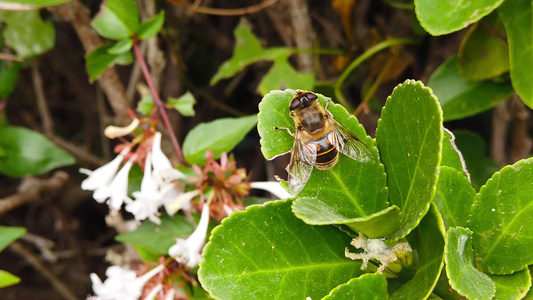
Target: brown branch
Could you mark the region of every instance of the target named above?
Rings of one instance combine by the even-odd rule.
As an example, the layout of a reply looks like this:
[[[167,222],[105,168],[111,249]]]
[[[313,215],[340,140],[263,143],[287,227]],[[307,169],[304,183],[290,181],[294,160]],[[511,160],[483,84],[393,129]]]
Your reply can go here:
[[[291,16],[292,23],[294,30],[294,36],[296,47],[303,49],[308,49],[313,48],[314,31],[311,25],[311,18],[308,9],[307,1],[303,0],[288,0],[289,12]],[[313,72],[313,54],[308,53],[298,55],[298,62],[299,70],[303,72]]]
[[[10,245],[9,249],[18,255],[24,258],[27,263],[28,263],[45,278],[53,287],[64,299],[71,300],[76,300],[77,298],[71,290],[55,275],[42,263],[38,257],[29,251],[23,246],[19,242],[15,242]]]
[[[505,151],[506,150],[507,132],[507,126],[510,119],[510,115],[507,106],[507,102],[502,102],[494,109],[492,121],[491,149],[491,159],[495,162],[501,166],[505,165],[507,163],[507,159]]]
[[[24,58],[8,53],[0,53],[0,60],[10,61],[23,62],[24,60]]]
[[[44,195],[56,194],[66,183],[69,177],[67,173],[62,171],[56,171],[49,179],[41,179],[30,176],[24,178],[22,182],[18,188],[18,192],[15,194],[2,199],[0,199],[0,215],[4,215],[11,210],[24,204],[42,199]]]
[[[513,163],[521,159],[528,157],[531,152],[532,148],[532,141],[528,134],[528,125],[530,113],[521,100],[517,95],[513,95],[510,100],[510,110],[513,120],[512,140],[510,154],[510,163]]]
[[[42,78],[40,74],[38,64],[35,60],[32,65],[32,69],[33,85],[36,96],[38,110],[41,118],[41,122],[44,132],[47,136],[53,134],[53,123],[51,115],[44,92]]]
[[[60,5],[47,8],[59,18],[64,21],[71,23],[79,38],[87,54],[91,53],[94,49],[102,45],[102,40],[92,28],[90,24],[91,20],[89,10],[78,0],[74,0]],[[114,67],[107,69],[100,77],[98,81],[102,87],[115,114],[120,122],[126,122],[126,112],[128,101],[126,97],[126,91]]]
[[[186,8],[190,11],[194,13],[199,13],[204,14],[224,16],[237,16],[254,13],[258,12],[278,2],[278,0],[267,0],[261,3],[243,8],[233,9],[222,9],[216,8],[202,7],[198,5],[185,3]],[[180,0],[169,0],[169,2],[179,5],[183,4]]]

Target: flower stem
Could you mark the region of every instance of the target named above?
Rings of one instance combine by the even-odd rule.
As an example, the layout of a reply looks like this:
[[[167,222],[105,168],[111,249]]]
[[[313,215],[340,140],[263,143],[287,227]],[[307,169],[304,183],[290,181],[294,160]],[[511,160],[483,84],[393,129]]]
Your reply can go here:
[[[173,130],[164,107],[163,103],[160,98],[150,74],[145,60],[139,48],[137,40],[134,40],[133,46],[135,54],[141,68],[146,81],[148,85],[156,105],[156,109],[158,110],[169,133],[173,145],[178,156],[179,163],[186,165],[185,159],[184,158],[180,147]]]

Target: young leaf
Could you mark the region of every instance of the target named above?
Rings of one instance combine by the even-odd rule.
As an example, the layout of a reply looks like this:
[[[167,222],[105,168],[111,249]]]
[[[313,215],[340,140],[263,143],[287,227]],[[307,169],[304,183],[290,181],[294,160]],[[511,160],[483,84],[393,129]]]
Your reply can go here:
[[[112,54],[117,55],[130,51],[133,45],[133,40],[128,38],[119,41],[108,49],[108,53]]]
[[[178,98],[168,98],[167,102],[167,106],[168,105],[177,110],[181,115],[186,116],[194,116],[195,114],[193,106],[197,103],[192,93],[188,92]]]
[[[109,51],[114,45],[107,45],[96,48],[90,55],[86,55],[86,67],[91,81],[98,79],[101,74],[108,68],[116,64],[128,64],[132,62],[133,58],[131,52],[125,52],[117,55],[115,54],[109,53]]]
[[[350,237],[332,226],[309,226],[294,216],[291,211],[291,200],[268,202],[263,206],[249,206],[245,212],[236,212],[222,221],[222,225],[215,228],[203,253],[204,260],[200,264],[198,275],[202,285],[214,298],[225,299],[273,299],[277,298],[290,299],[303,299],[307,297],[319,299],[327,294],[338,285],[362,274],[360,261],[352,261],[344,256],[344,249],[350,242]]]
[[[505,300],[522,299],[527,295],[527,291],[531,289],[531,279],[530,272],[528,268],[508,275],[488,275],[496,285],[496,290],[495,299],[501,300]],[[532,299],[530,298],[524,298],[527,299]]]
[[[165,15],[164,11],[161,11],[159,14],[152,18],[142,23],[136,33],[137,37],[138,37],[142,40],[145,40],[153,37],[157,35],[161,29],[164,23]]]
[[[205,160],[205,152],[209,150],[213,152],[215,159],[219,158],[222,153],[231,151],[246,135],[257,124],[257,115],[235,118],[225,118],[206,123],[201,123],[190,131],[186,136],[183,145],[183,153],[187,161],[191,164],[202,164]]]
[[[160,217],[161,221],[161,226],[148,221],[143,222],[142,225],[133,231],[125,234],[118,235],[115,239],[120,242],[142,247],[146,250],[161,255],[168,255],[168,251],[171,246],[175,244],[175,238],[184,238],[193,231],[193,227],[182,215],[167,216],[166,214]]]
[[[102,36],[114,40],[122,40],[130,37],[138,30],[140,23],[139,14],[137,6],[134,0],[105,0],[101,7],[99,12],[91,22],[92,27]]]
[[[69,0],[2,0],[0,3],[0,9],[5,10],[16,10],[20,11],[25,10],[35,10],[39,8],[44,7],[57,5],[71,1]]]
[[[53,48],[55,41],[55,31],[52,22],[47,22],[43,21],[39,14],[38,10],[30,11],[0,11],[0,22],[6,23],[7,27],[2,30],[5,41],[5,43],[15,50],[17,55],[25,58],[39,55],[44,53]]]
[[[509,83],[503,82],[484,81],[476,82],[467,82],[463,80],[459,74],[456,58],[452,58],[441,65],[431,76],[428,82],[428,86],[432,88],[433,92],[437,96],[442,108],[445,121],[460,119],[474,115],[487,110],[495,106],[502,101],[508,98],[513,92],[513,88]]]
[[[269,91],[279,89],[285,89],[289,88],[293,89],[312,90],[316,81],[313,73],[309,73],[305,74],[297,72],[291,65],[288,60],[289,54],[285,55],[281,55],[275,59],[272,67],[261,81],[258,87],[258,92],[262,95],[266,95]]]
[[[45,137],[39,133],[22,127],[7,126],[0,128],[0,146],[6,151],[6,156],[0,160],[0,172],[13,177],[22,177],[28,175],[36,175],[45,173],[56,168],[74,164],[75,160],[69,153],[53,144]]]
[[[533,74],[531,71],[533,68],[533,37],[533,26],[530,25],[533,23],[533,2],[526,0],[516,0],[512,1],[507,1],[497,10],[505,26],[509,45],[510,65],[510,73],[513,86],[524,103],[533,109],[533,87],[531,83],[533,80]]]
[[[389,237],[395,241],[405,236],[416,227],[428,209],[435,195],[441,155],[443,137],[442,120],[442,113],[435,97],[432,92],[421,83],[413,80],[408,80],[395,88],[392,94],[387,100],[376,131],[376,138],[381,160],[386,170],[390,204],[400,207],[401,213],[401,222],[396,233]]]
[[[18,62],[12,62],[0,61],[0,99],[6,99],[13,91],[15,87],[18,80],[18,77],[21,64]]]
[[[148,116],[154,107],[155,103],[154,105],[153,97],[150,95],[142,95],[141,100],[138,102],[136,110],[143,115]]]
[[[458,293],[464,296],[468,299],[492,299],[496,291],[496,287],[493,281],[485,274],[477,270],[473,265],[474,259],[472,247],[472,231],[466,228],[460,227],[451,227],[446,234],[445,258],[446,266],[446,272],[448,276],[450,284]]]
[[[406,283],[393,293],[390,299],[395,300],[427,299],[433,290],[439,278],[444,265],[443,254],[444,256],[444,249],[443,222],[435,206],[433,204],[430,210],[424,217],[420,223],[420,225],[407,236],[407,240],[417,255],[417,260],[415,261],[416,271],[415,275]]]
[[[478,258],[477,263],[484,270],[492,274],[509,274],[523,269],[533,262],[533,226],[528,225],[533,221],[533,202],[531,198],[533,191],[533,157],[518,162],[513,165],[502,168],[500,172],[495,173],[480,190],[475,198],[470,217],[469,227],[473,232],[473,248]]]
[[[0,252],[3,250],[13,242],[22,236],[26,233],[26,228],[20,227],[14,227],[0,226]]]
[[[443,219],[444,223],[446,229],[459,226],[466,227],[469,218],[471,207],[473,203],[476,192],[466,177],[458,171],[449,167],[441,166],[439,180],[437,188],[437,194],[434,201]]]
[[[0,289],[3,288],[14,285],[20,282],[21,281],[20,278],[6,271],[2,270],[0,270]]]
[[[473,1],[451,0],[446,1],[436,0],[415,0],[415,12],[422,26],[432,35],[442,35],[454,32],[466,27],[470,24],[476,22],[497,8],[504,0],[479,0]]]
[[[364,274],[357,278],[354,278],[347,282],[338,286],[334,289],[326,296],[321,300],[341,300],[345,299],[360,300],[380,300],[388,298],[387,287],[387,281],[384,275],[380,275],[372,273]]]
[[[466,164],[462,155],[462,154],[456,145],[455,141],[455,137],[449,130],[445,129],[444,131],[443,142],[442,157],[441,166],[447,166],[455,169],[461,172],[468,177],[466,172],[468,172],[466,168]]]
[[[493,12],[482,20],[474,25],[468,32],[461,44],[458,55],[458,65],[461,76],[467,81],[477,81],[491,79],[501,75],[509,70],[509,48],[505,39],[505,29],[497,13]]]

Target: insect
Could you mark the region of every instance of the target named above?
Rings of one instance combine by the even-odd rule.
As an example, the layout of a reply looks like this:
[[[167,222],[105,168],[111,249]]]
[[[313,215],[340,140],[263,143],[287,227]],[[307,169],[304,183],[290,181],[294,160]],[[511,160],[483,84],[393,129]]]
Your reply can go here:
[[[328,110],[329,99],[324,108],[318,101],[317,95],[311,92],[305,91],[299,91],[292,99],[289,105],[290,111],[290,115],[294,120],[296,129],[293,135],[289,128],[281,127],[273,128],[286,130],[294,137],[294,141],[291,153],[290,161],[286,168],[288,175],[288,190],[292,195],[296,195],[302,190],[310,176],[314,166],[320,170],[330,169],[337,164],[339,152],[355,160],[363,162],[370,161],[373,155],[365,144],[356,137],[348,130],[336,121]]]

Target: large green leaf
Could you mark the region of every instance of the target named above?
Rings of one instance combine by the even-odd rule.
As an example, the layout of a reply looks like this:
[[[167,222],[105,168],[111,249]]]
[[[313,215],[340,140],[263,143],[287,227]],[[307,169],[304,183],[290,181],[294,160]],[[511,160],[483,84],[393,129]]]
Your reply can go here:
[[[0,252],[8,246],[14,241],[22,236],[26,233],[26,228],[20,227],[14,227],[0,226]]]
[[[25,57],[33,57],[44,53],[53,48],[55,41],[55,31],[52,22],[47,22],[43,21],[39,14],[38,10],[30,11],[0,11],[0,22],[4,23],[8,26],[2,30],[5,42],[9,46],[14,49],[18,56]]]
[[[504,0],[478,0],[474,1],[452,0],[443,1],[441,0],[414,0],[416,14],[423,28],[433,35],[444,35],[461,29],[466,27],[470,24],[476,22],[497,8]]]
[[[530,71],[533,70],[533,13],[533,3],[528,0],[514,0],[512,1],[505,1],[498,10],[498,12],[505,26],[509,45],[510,65],[512,83],[514,88],[522,100],[531,108],[533,108],[533,87],[531,83],[533,80],[533,73]]]
[[[491,79],[502,74],[510,70],[509,57],[509,49],[505,37],[505,29],[497,13],[493,12],[482,20],[474,25],[468,32],[461,44],[458,55],[458,66],[462,77],[468,81],[475,81]]]
[[[446,234],[445,258],[446,266],[446,272],[448,276],[450,284],[458,293],[464,296],[468,299],[492,299],[496,291],[496,287],[493,281],[485,274],[477,270],[473,264],[474,260],[471,237],[473,232],[467,228],[459,227],[451,227]]]
[[[262,79],[258,87],[258,91],[262,96],[273,90],[280,89],[286,89],[288,88],[293,89],[312,90],[315,84],[315,78],[313,73],[298,73],[291,65],[288,60],[289,56],[289,52],[285,55],[281,55],[274,59],[274,63],[272,67]]]
[[[188,132],[183,143],[183,153],[187,161],[192,164],[202,164],[205,160],[205,154],[208,150],[213,152],[215,159],[219,158],[222,153],[231,151],[246,135],[257,123],[257,115],[251,115],[246,117],[234,118],[228,118],[218,119],[214,121],[205,123],[201,123]]]
[[[147,221],[133,231],[125,234],[118,235],[115,239],[120,242],[132,244],[136,246],[140,246],[156,254],[163,255],[168,255],[168,249],[175,244],[175,238],[184,238],[193,231],[192,225],[181,215],[168,216],[167,214],[160,217],[161,221],[160,225],[155,224]]]
[[[396,240],[405,236],[416,227],[427,211],[435,195],[443,141],[442,114],[439,104],[429,88],[424,87],[422,83],[411,80],[408,80],[395,88],[391,96],[387,99],[376,133],[377,144],[382,162],[386,170],[390,204],[398,206],[401,211],[401,223],[396,231],[390,238]]]
[[[408,235],[407,239],[414,251],[416,272],[411,279],[392,294],[391,299],[395,300],[404,299],[408,300],[415,299],[427,299],[433,290],[440,276],[444,263],[443,257],[444,249],[443,222],[434,204],[422,220],[419,226]]]
[[[494,172],[498,171],[501,168],[487,157],[485,141],[478,135],[467,131],[457,131],[453,133],[456,137],[456,144],[462,153],[468,170],[471,176],[471,180],[474,187],[478,189],[491,177]]]
[[[99,12],[91,22],[92,27],[102,36],[110,39],[119,40],[129,38],[136,32],[140,25],[140,20],[137,6],[134,0],[105,0]]]
[[[7,126],[0,128],[0,146],[5,151],[5,155],[0,160],[0,172],[13,177],[22,177],[28,175],[36,175],[44,173],[56,168],[74,164],[75,160],[69,153],[53,144],[45,137],[39,133],[22,127]]]
[[[496,285],[496,292],[495,299],[502,300],[508,300],[521,299],[525,297],[527,292],[531,289],[531,277],[530,272],[528,268],[508,275],[488,275]]]
[[[434,201],[443,219],[446,230],[447,228],[461,226],[466,227],[469,218],[471,207],[473,203],[476,192],[466,177],[458,171],[449,167],[441,166],[440,174],[437,189],[437,194]]]
[[[506,99],[513,93],[513,89],[510,83],[504,82],[485,81],[475,82],[466,82],[459,74],[456,58],[452,58],[441,65],[431,76],[428,82],[428,86],[432,88],[440,103],[443,111],[444,121],[459,119],[474,115],[489,109]]]
[[[204,261],[200,263],[199,278],[202,285],[214,298],[223,299],[303,299],[307,297],[318,299],[328,294],[334,287],[362,274],[360,261],[352,261],[344,256],[345,247],[349,245],[351,238],[333,226],[309,226],[294,216],[291,211],[291,200],[267,202],[264,206],[249,206],[245,212],[237,212],[222,221],[222,225],[215,228],[203,253]]]
[[[462,154],[458,148],[455,142],[455,137],[449,130],[445,129],[444,131],[443,140],[442,157],[441,166],[447,166],[455,169],[459,171],[468,177],[466,173],[466,165]]]
[[[93,52],[86,56],[86,68],[89,75],[90,80],[93,81],[99,78],[100,75],[108,68],[109,68],[115,64],[128,64],[133,61],[133,57],[130,51],[126,52],[117,54],[110,53],[109,50],[116,46],[114,45],[106,45],[97,48],[93,50]]]
[[[502,168],[500,172],[494,174],[480,190],[475,199],[468,227],[473,231],[473,247],[477,257],[477,263],[484,271],[494,274],[507,274],[524,269],[533,262],[533,226],[529,226],[533,221],[533,202],[531,198],[533,190],[533,158],[517,162],[513,165]]]
[[[3,288],[10,286],[11,286],[20,282],[20,278],[6,271],[2,270],[0,270],[0,289]]]
[[[19,71],[21,66],[21,64],[17,62],[12,62],[0,61],[0,99],[6,99],[13,91],[15,87],[18,80]]]
[[[346,299],[359,300],[380,300],[388,298],[387,287],[387,281],[384,275],[380,275],[372,273],[364,274],[357,278],[352,279],[346,283],[340,285],[334,289],[326,296],[322,300],[342,300]]]
[[[16,10],[14,11],[26,10],[37,9],[42,7],[58,5],[64,3],[71,1],[69,0],[0,0],[0,9],[5,10]]]

